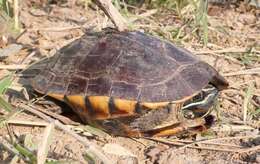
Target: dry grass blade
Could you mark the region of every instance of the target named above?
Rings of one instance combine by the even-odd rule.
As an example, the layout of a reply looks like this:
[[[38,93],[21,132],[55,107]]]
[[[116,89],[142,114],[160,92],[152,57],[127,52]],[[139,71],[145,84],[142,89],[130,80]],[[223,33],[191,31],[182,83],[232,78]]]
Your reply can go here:
[[[236,64],[241,65],[241,62],[235,58],[234,57],[223,54],[213,53],[210,51],[200,51],[202,52],[190,51],[194,53],[194,54],[201,55],[205,54],[209,54],[219,57],[224,58],[230,61],[231,61]]]
[[[173,141],[166,139],[162,138],[158,138],[152,139],[152,140],[160,142],[167,144],[170,144],[178,146],[183,146],[174,150],[174,152],[176,152],[182,150],[186,148],[200,149],[216,151],[234,152],[240,153],[241,152],[248,152],[254,150],[258,150],[258,147],[256,148],[243,149],[239,147],[236,148],[238,149],[233,149],[237,146],[233,145],[220,144],[216,143],[217,141],[228,140],[244,139],[260,137],[260,135],[249,135],[251,136],[246,136],[228,137],[218,138],[205,140],[194,142],[186,142],[189,144],[182,143],[177,141]],[[228,148],[221,148],[201,146],[197,146],[195,145],[202,144],[208,144],[210,145],[211,143],[215,143],[211,145],[226,146],[228,146]],[[233,147],[232,149],[229,147]]]
[[[249,104],[251,99],[252,99],[254,87],[254,83],[250,83],[245,96],[244,98],[243,107],[243,120],[245,124],[247,120],[248,110],[248,104]]]
[[[193,52],[196,54],[212,54],[219,53],[217,54],[226,53],[243,53],[248,52],[248,48],[238,48],[230,47],[232,48],[228,48],[217,50],[208,50]],[[260,51],[258,51],[254,49],[251,50],[252,53],[256,53],[260,54]]]
[[[208,21],[207,17],[208,4],[207,0],[206,1],[204,0],[200,0],[199,3],[198,7],[196,7],[196,16],[195,18],[196,24],[201,26],[203,33],[203,41],[204,45],[207,45],[208,41]]]
[[[22,125],[31,126],[44,126],[44,127],[48,125],[48,123],[42,122],[34,122],[30,121],[18,120],[8,120],[7,123],[10,124]]]
[[[148,17],[153,15],[154,14],[159,10],[156,9],[151,9],[153,10],[149,10],[139,15],[131,16],[133,17],[129,18],[130,22],[132,23],[140,19],[144,19],[144,17]],[[133,25],[135,26],[138,24]]]
[[[239,125],[225,124],[221,124],[221,125],[217,127],[214,127],[210,128],[214,131],[219,132],[232,132],[230,131],[235,132],[240,132],[246,130],[254,130],[254,128],[250,126],[246,125]]]
[[[235,72],[229,73],[224,74],[224,76],[230,76],[243,75],[260,74],[260,68],[251,68],[253,69],[249,69]]]
[[[34,109],[41,112],[47,115],[52,117],[53,118],[54,118],[67,125],[73,125],[77,124],[77,123],[73,121],[68,118],[58,114],[48,111],[39,107],[36,109]]]
[[[200,144],[212,145],[221,146],[231,147],[242,148],[244,148],[242,146],[231,144],[218,143],[212,142],[204,142]],[[195,141],[189,140],[181,140],[178,139],[174,140],[170,140],[175,142],[186,143],[187,144],[188,143],[192,143]]]
[[[54,27],[44,28],[40,28],[26,29],[31,32],[40,31],[44,31],[55,32],[66,31],[78,29],[83,28],[83,26],[71,26],[67,27]]]
[[[187,144],[174,141],[172,141],[165,139],[162,138],[160,139],[157,138],[152,140],[158,141],[162,143],[174,145],[179,146],[183,146],[179,148],[178,147],[175,151],[174,149],[174,152],[181,150],[185,148],[190,148],[194,149],[207,150],[216,151],[231,152],[239,152],[239,150],[234,149],[230,149],[230,147],[228,148],[220,148],[205,146],[197,146],[193,144],[195,143],[189,143]],[[223,146],[225,145],[221,145],[219,146]]]
[[[25,64],[30,62],[31,58],[35,55],[36,55],[36,51],[32,51],[30,54],[25,57],[21,63],[21,64]]]
[[[28,65],[24,65],[24,64],[19,65],[15,64],[17,65],[0,65],[0,69],[16,70],[18,70],[27,68]]]
[[[231,137],[227,137],[212,139],[200,141],[194,142],[181,147],[175,150],[176,151],[184,149],[188,147],[193,146],[196,144],[198,144],[208,142],[214,142],[224,140],[242,139],[249,138],[259,137],[260,135],[254,135],[256,136],[250,135],[252,136],[245,136]],[[222,149],[222,151],[237,152],[239,152],[244,149]],[[217,149],[220,150],[221,152],[221,149]],[[215,150],[217,150],[216,148]]]
[[[52,123],[50,123],[45,129],[42,142],[40,143],[39,148],[37,154],[37,163],[40,164],[44,164],[46,160],[49,148],[51,143],[52,135],[52,134],[54,130],[54,124]]]
[[[53,120],[53,119],[38,111],[26,105],[22,104],[21,104],[17,107],[19,107],[37,116],[45,120],[45,121],[52,122]]]
[[[13,0],[13,4],[14,8],[13,6],[14,10],[14,27],[17,31],[19,28],[19,0]]]

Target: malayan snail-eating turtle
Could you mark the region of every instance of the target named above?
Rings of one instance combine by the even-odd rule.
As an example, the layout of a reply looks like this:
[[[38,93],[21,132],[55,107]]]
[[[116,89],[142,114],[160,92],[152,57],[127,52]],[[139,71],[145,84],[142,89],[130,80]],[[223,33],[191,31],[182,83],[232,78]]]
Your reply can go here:
[[[210,107],[214,104],[219,91],[227,87],[228,83],[215,69],[206,63],[198,59],[185,49],[179,48],[168,42],[140,32],[120,32],[110,29],[102,32],[94,33],[86,33],[84,36],[61,49],[57,54],[52,57],[45,60],[41,71],[32,81],[33,88],[38,92],[52,97],[65,102],[77,113],[83,122],[96,126],[116,135],[141,137],[142,136],[161,136],[178,134],[183,131],[196,130],[208,124],[212,120],[212,116],[208,115]]]

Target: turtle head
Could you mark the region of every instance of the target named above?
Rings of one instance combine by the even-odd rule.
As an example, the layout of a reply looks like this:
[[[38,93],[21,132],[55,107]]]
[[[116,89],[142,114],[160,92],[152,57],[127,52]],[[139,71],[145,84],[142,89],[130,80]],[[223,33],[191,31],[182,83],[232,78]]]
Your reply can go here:
[[[191,119],[199,117],[203,117],[207,115],[211,112],[212,107],[216,101],[219,92],[217,88],[211,85],[209,85],[203,89],[202,90],[199,94],[196,95],[191,99],[185,102],[182,108],[182,111],[185,118]]]

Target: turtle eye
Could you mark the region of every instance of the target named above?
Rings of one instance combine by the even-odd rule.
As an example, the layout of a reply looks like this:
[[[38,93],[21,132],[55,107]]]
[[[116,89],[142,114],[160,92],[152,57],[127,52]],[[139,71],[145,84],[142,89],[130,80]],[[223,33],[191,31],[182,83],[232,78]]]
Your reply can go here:
[[[204,99],[205,95],[205,94],[202,90],[201,92],[193,97],[192,100],[193,103],[196,102],[202,101]]]

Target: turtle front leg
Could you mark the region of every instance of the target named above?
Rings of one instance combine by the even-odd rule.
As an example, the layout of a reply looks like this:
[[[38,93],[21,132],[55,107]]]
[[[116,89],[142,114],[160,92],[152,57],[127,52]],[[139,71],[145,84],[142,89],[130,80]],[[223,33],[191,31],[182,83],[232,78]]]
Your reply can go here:
[[[170,104],[167,106],[159,108],[161,109],[152,110],[149,112],[133,120],[130,124],[131,129],[128,130],[139,131],[141,136],[148,137],[157,137],[175,135],[185,134],[186,133],[191,134],[198,133],[207,129],[211,126],[214,120],[214,117],[210,115],[205,117],[199,117],[191,119],[189,118],[185,118],[182,109],[182,104]]]
[[[101,120],[94,120],[99,124],[102,129],[115,135],[123,136],[136,137],[158,137],[165,136],[187,134],[185,133],[191,134],[198,133],[204,130],[209,128],[213,121],[214,117],[210,115],[202,118],[203,117],[193,119],[189,119],[185,118],[181,112],[181,104],[173,104],[154,110],[148,110],[140,115],[131,116],[120,118],[116,118]]]
[[[149,132],[146,134],[145,135],[153,137],[160,137],[174,135],[190,134],[194,134],[199,133],[206,130],[211,126],[214,121],[214,117],[211,115],[208,116],[203,118],[197,118],[192,120],[188,120],[181,122],[177,124],[166,127]]]

